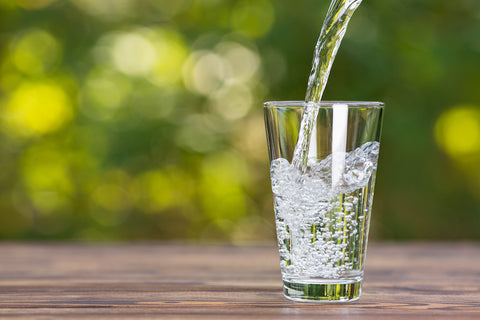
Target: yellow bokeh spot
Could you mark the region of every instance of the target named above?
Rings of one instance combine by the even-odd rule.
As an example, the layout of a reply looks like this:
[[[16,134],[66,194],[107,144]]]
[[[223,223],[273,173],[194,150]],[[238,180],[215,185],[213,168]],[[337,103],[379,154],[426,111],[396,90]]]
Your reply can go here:
[[[232,24],[235,30],[240,33],[249,37],[256,38],[265,35],[272,27],[275,17],[273,6],[269,0],[241,0],[243,1],[238,1],[232,13]]]
[[[480,153],[480,108],[475,106],[457,106],[443,113],[438,120],[435,127],[435,134],[437,142],[444,150],[446,153],[455,158],[459,158],[466,156],[474,155]]]
[[[26,136],[37,135],[41,135],[53,132],[59,129],[67,123],[73,117],[73,110],[71,101],[68,96],[62,88],[55,84],[46,82],[44,83],[24,83],[12,93],[3,114],[7,129],[9,134],[13,133]]]
[[[45,73],[52,68],[55,64],[59,62],[61,55],[61,46],[57,40],[50,34],[43,30],[35,29],[27,32],[21,36],[13,43],[12,52],[12,56],[13,62],[17,69],[24,73],[34,75]]]
[[[201,186],[199,190],[201,197],[202,205],[206,216],[213,221],[220,220],[237,221],[246,214],[246,194],[244,190],[244,181],[248,176],[248,172],[245,164],[242,158],[232,153],[225,152],[213,155],[204,159],[202,170]]]
[[[172,30],[160,29],[154,32],[153,40],[156,50],[156,59],[151,78],[154,83],[161,85],[176,84],[181,78],[181,70],[184,63],[187,58],[189,52],[185,43],[181,37],[180,34]]]

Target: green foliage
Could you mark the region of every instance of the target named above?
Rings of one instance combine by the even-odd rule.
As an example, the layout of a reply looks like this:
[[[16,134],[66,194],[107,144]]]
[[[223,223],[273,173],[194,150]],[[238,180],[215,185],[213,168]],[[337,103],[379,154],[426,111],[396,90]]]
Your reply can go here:
[[[234,241],[251,241],[274,238],[274,225],[263,120],[262,102],[269,100],[303,100],[315,42],[329,2],[308,1],[301,4],[268,0],[146,0],[142,1],[126,0],[19,0],[0,2],[0,179],[0,237],[6,239],[218,239]],[[386,239],[480,239],[480,126],[480,45],[479,2],[474,0],[365,1],[354,16],[332,72],[324,97],[333,100],[385,100],[386,112],[372,226],[373,236]]]

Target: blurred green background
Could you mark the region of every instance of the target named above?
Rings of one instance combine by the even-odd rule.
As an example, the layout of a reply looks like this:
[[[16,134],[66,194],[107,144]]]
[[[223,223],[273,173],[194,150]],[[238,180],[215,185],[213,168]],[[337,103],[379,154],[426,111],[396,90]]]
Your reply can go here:
[[[45,239],[112,240],[157,239],[221,240],[235,242],[274,240],[274,222],[263,119],[262,101],[273,100],[303,100],[314,48],[329,1],[215,0],[0,0],[0,239]],[[337,100],[379,100],[387,103],[371,233],[374,239],[480,239],[480,0],[365,0],[354,16],[334,66],[324,99]]]

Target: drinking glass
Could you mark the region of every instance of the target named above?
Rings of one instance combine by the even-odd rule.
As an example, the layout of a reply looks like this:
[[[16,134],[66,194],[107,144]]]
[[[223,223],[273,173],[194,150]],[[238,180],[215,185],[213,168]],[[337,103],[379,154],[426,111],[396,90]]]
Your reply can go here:
[[[305,102],[297,101],[269,102],[264,103],[265,120],[271,170],[271,179],[284,295],[289,299],[297,301],[344,302],[356,300],[361,296],[368,236],[379,150],[384,104],[379,102],[322,102],[315,106],[318,111],[310,130],[300,130]],[[292,165],[296,143],[306,138],[307,134],[311,136],[306,153],[307,157],[302,166]],[[299,132],[305,132],[302,137]]]

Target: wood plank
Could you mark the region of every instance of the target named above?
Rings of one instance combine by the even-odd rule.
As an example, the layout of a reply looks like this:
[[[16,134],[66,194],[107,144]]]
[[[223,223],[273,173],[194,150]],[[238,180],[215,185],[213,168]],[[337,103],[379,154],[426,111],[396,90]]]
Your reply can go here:
[[[374,244],[369,247],[364,293],[358,302],[339,305],[325,305],[291,302],[283,298],[277,250],[274,245],[246,247],[181,245],[177,244],[110,244],[96,245],[74,244],[32,244],[4,243],[0,246],[0,254],[3,258],[0,264],[0,318],[33,319],[84,319],[88,317],[98,319],[248,319],[309,319],[328,316],[349,319],[406,319],[410,318],[435,319],[480,319],[480,243],[447,244]]]

